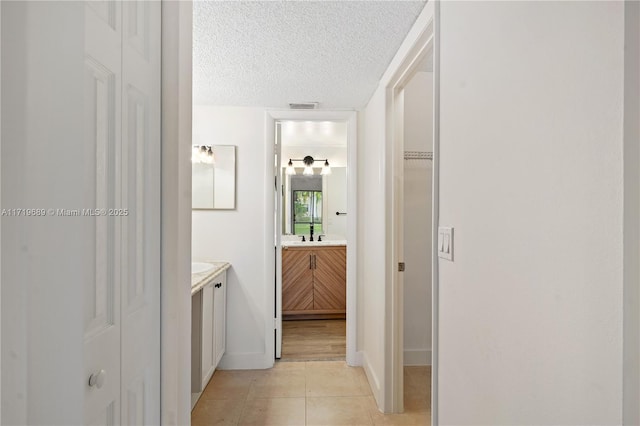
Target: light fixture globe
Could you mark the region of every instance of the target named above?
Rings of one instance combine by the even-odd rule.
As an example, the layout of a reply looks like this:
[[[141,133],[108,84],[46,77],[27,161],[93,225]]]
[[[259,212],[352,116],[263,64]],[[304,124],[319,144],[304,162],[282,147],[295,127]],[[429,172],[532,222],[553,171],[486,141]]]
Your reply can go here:
[[[290,158],[286,169],[286,173],[289,175],[295,175],[296,173],[296,171],[294,167],[291,159]]]
[[[314,174],[312,166],[314,162],[314,161],[313,157],[309,156],[305,156],[303,160],[305,167],[303,173],[303,175],[312,175]]]
[[[330,175],[331,173],[331,169],[327,159],[325,162],[323,166],[321,171],[321,175]]]

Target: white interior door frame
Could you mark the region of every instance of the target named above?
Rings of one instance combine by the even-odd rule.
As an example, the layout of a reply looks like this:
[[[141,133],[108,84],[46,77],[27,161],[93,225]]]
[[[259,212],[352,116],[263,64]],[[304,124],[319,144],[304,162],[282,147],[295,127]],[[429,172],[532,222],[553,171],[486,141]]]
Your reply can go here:
[[[193,19],[192,2],[162,0],[162,72],[161,199],[161,417],[161,425],[186,425],[190,423],[191,403],[191,297],[190,288],[191,262],[191,216],[192,212],[191,189],[192,91],[192,49]]]
[[[403,261],[403,189],[404,145],[403,136],[404,114],[403,89],[414,75],[420,62],[428,55],[434,52],[434,130],[433,181],[433,235],[437,235],[438,211],[438,134],[437,129],[438,81],[437,58],[434,51],[435,14],[433,14],[422,32],[405,56],[386,86],[386,156],[388,160],[386,164],[387,208],[386,230],[387,240],[391,242],[386,249],[387,268],[386,281],[389,285],[386,294],[386,328],[385,361],[385,400],[390,402],[390,411],[394,413],[403,413],[403,369],[404,365],[403,344],[403,307],[404,293],[402,273],[399,272],[398,263]],[[433,325],[432,390],[432,419],[437,419],[437,407],[435,403],[437,391],[437,321],[437,254],[434,243],[432,262]]]
[[[356,246],[357,238],[357,124],[357,113],[353,111],[324,111],[268,110],[265,115],[265,145],[266,171],[265,182],[267,194],[272,194],[273,188],[273,172],[275,123],[282,120],[339,121],[346,122],[348,127],[347,136],[348,141],[347,182],[347,207],[348,211],[347,222],[347,298],[346,359],[347,364],[354,366],[363,364],[356,348],[357,338],[357,293],[356,268],[357,250]],[[264,217],[268,219],[265,231],[265,264],[268,277],[276,275],[276,262],[274,250],[274,237],[275,233],[273,217],[275,206],[274,197],[268,195]],[[278,306],[278,312],[273,312],[276,304],[274,286],[268,285],[266,289],[265,324],[274,323],[274,318],[281,318],[281,302]],[[267,346],[266,356],[272,358],[275,351],[275,341],[271,327],[266,327],[265,341]],[[279,242],[275,242],[276,252],[281,250]]]

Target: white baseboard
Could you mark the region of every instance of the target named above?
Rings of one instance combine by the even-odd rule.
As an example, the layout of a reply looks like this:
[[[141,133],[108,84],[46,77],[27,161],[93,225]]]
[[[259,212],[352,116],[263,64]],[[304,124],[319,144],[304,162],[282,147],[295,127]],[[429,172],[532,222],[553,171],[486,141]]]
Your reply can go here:
[[[381,406],[380,402],[381,394],[381,386],[378,378],[371,366],[366,354],[367,353],[362,352],[358,352],[362,358],[362,365],[364,369],[365,373],[374,397],[379,408]]]
[[[356,367],[362,367],[363,365],[363,352],[361,351],[357,351],[354,356],[352,360],[347,359],[347,361],[348,365]]]
[[[273,367],[274,363],[273,357],[266,357],[264,353],[225,353],[222,358],[217,368],[221,370],[232,370],[255,369],[267,369]]]
[[[408,349],[404,351],[404,366],[416,366],[431,365],[432,359],[432,351],[424,349]]]

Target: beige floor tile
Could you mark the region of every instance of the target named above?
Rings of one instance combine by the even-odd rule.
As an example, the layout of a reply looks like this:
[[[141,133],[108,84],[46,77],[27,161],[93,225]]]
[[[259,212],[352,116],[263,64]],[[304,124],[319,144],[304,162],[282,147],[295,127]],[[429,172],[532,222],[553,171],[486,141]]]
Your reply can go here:
[[[411,366],[404,368],[405,375],[404,376],[407,383],[412,386],[417,386],[427,388],[429,388],[431,383],[431,366]]]
[[[356,426],[372,425],[372,421],[369,408],[370,400],[371,397],[307,397],[307,413],[306,424],[310,426],[332,426],[347,425]]]
[[[264,398],[260,399],[247,400],[240,418],[239,425],[285,425],[300,426],[305,424],[305,398]]]
[[[417,426],[429,426],[431,421],[430,416],[430,412],[410,413],[396,414],[386,415],[379,413],[372,415],[373,424],[376,426],[412,425]]]
[[[290,397],[305,397],[305,371],[298,369],[272,369],[270,370],[265,370],[256,374],[249,390],[248,399],[263,398]]]
[[[276,361],[273,368],[270,370],[305,370],[306,368],[306,363],[304,362],[298,362],[280,361]],[[264,371],[266,370],[261,370]]]
[[[257,370],[217,370],[214,374],[208,385],[200,398],[205,400],[214,399],[244,399],[247,395],[254,378],[256,374]]]
[[[323,370],[330,369],[338,369],[349,368],[345,361],[309,361],[305,362],[307,371],[310,370],[315,370],[319,369]]]
[[[244,399],[228,400],[206,400],[200,399],[193,411],[191,417],[191,426],[218,426],[236,425],[240,417],[244,403]]]
[[[363,396],[370,395],[370,389],[366,380],[358,369],[351,369],[346,368],[338,370],[328,369],[323,371],[321,370],[306,371],[306,397],[332,396]]]
[[[419,413],[423,412],[430,411],[431,405],[430,401],[431,395],[419,395],[411,394],[405,391],[404,400],[404,409],[406,413]]]

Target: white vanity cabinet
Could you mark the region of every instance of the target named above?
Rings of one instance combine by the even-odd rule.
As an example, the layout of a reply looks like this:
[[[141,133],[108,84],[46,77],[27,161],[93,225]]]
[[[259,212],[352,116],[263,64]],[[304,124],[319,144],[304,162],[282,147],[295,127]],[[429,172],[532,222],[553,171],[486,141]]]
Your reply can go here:
[[[192,295],[192,369],[191,373],[192,393],[201,393],[208,383],[224,353],[226,342],[226,270],[216,275],[199,290]]]

